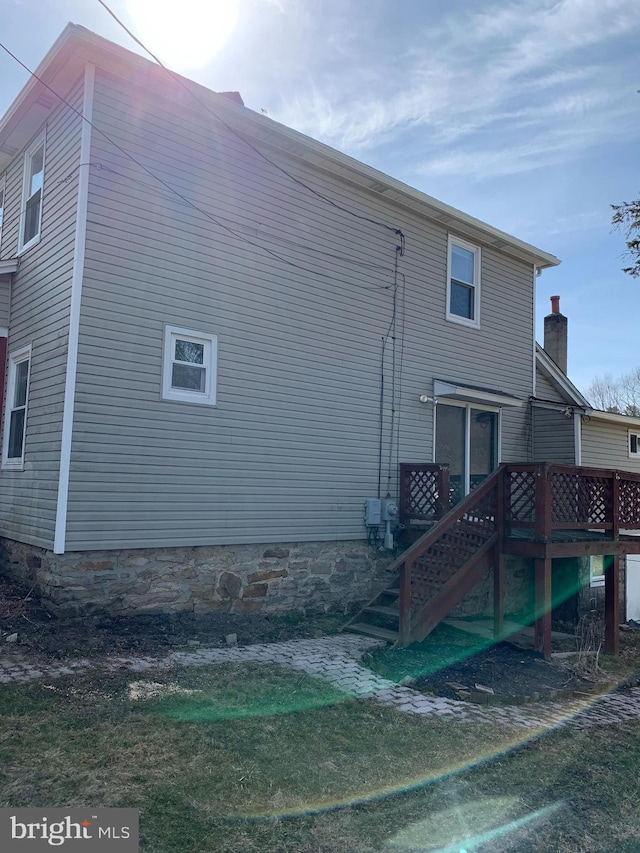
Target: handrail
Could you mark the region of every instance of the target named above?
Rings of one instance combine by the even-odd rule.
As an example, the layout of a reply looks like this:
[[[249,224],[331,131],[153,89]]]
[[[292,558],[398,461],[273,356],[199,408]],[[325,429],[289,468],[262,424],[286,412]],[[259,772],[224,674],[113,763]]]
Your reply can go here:
[[[440,540],[467,516],[471,515],[473,511],[487,494],[498,485],[503,474],[501,467],[487,477],[485,481],[448,512],[436,526],[422,536],[389,567],[390,571],[400,569],[399,606],[399,639],[401,644],[405,645],[410,641],[412,614],[412,585],[411,568],[415,562],[427,552],[429,548]]]

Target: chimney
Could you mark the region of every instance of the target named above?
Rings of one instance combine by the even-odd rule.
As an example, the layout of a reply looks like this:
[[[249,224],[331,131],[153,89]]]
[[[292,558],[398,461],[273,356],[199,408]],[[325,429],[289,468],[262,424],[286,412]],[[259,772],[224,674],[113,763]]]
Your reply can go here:
[[[560,297],[556,295],[551,297],[551,313],[544,318],[544,348],[546,352],[566,375],[567,372],[567,349],[568,321],[566,317],[560,313]]]

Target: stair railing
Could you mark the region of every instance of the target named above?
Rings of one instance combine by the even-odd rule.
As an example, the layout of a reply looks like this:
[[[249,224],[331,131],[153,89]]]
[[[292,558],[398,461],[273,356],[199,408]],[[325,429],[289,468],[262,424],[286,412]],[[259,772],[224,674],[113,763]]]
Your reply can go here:
[[[501,466],[442,518],[436,526],[422,536],[390,566],[390,570],[400,570],[399,601],[399,645],[408,645],[425,627],[421,620],[434,596],[440,594],[444,604],[454,600],[457,584],[461,589],[466,588],[464,581],[471,569],[488,553],[502,534],[503,499],[502,494],[503,471]]]

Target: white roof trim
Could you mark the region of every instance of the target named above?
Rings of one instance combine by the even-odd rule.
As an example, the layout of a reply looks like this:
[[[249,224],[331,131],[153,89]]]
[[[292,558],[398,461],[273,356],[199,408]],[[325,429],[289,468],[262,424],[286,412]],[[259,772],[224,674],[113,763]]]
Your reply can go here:
[[[616,413],[605,412],[600,410],[588,409],[584,412],[589,418],[625,425],[629,427],[640,427],[640,417],[629,416]]]
[[[452,383],[441,380],[434,379],[434,398],[454,399],[472,403],[486,404],[501,407],[519,407],[523,405],[524,401],[510,395],[489,389]]]
[[[199,98],[209,100],[229,124],[264,144],[270,145],[409,208],[463,237],[516,257],[541,269],[558,265],[558,258],[438,200],[320,142],[238,104],[186,78],[181,79],[195,90]],[[107,67],[113,72],[114,62],[121,62],[148,73],[154,68],[156,74],[168,74],[147,59],[74,24],[68,25],[37,68],[37,74],[64,96],[72,80],[68,65],[77,65],[76,76],[80,74],[84,63],[89,61],[100,67]],[[3,142],[30,109],[34,110],[38,92],[44,88],[31,77],[0,122],[0,168],[7,164],[23,143],[21,139],[15,139],[8,149],[3,149]],[[33,122],[44,122],[44,112],[32,118]],[[48,93],[54,107],[58,100]],[[199,107],[194,99],[194,110]]]
[[[0,275],[15,273],[18,268],[18,259],[12,259],[8,260],[0,260]]]
[[[584,408],[590,409],[591,405],[589,402],[556,364],[541,346],[536,343],[536,357],[538,365],[568,396],[574,404]]]

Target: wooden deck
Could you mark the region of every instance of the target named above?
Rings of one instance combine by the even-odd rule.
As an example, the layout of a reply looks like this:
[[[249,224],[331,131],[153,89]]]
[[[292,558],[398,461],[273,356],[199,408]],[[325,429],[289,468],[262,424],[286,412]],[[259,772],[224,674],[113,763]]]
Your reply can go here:
[[[618,650],[619,596],[619,559],[622,555],[640,553],[640,475],[629,472],[549,464],[503,464],[454,507],[450,505],[452,495],[446,465],[401,465],[400,517],[404,527],[418,538],[389,568],[398,570],[397,581],[363,609],[379,621],[368,626],[355,617],[351,629],[370,633],[384,631],[386,640],[395,636],[399,645],[422,640],[493,567],[494,589],[494,636],[502,636],[504,623],[505,554],[533,559],[535,583],[535,648],[549,658],[551,651],[551,585],[552,559],[560,557],[612,555],[611,567],[605,572],[605,650],[615,654]],[[395,620],[396,630],[379,623],[383,618]]]

